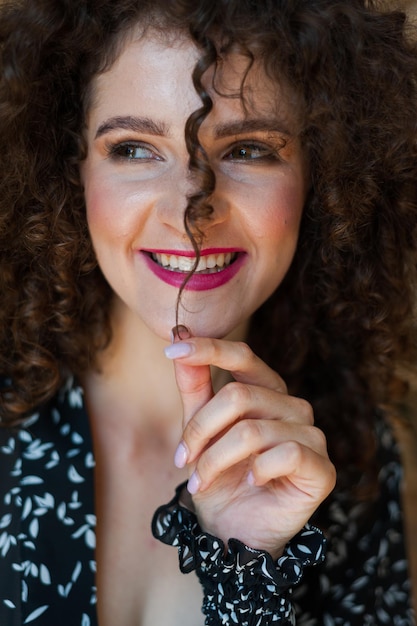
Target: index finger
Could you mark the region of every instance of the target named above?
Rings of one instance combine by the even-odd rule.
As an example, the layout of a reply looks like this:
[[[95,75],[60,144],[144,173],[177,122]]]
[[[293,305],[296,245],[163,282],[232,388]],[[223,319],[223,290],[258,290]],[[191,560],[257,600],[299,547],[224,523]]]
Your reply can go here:
[[[183,362],[183,359],[178,358],[174,360],[175,373],[177,385],[180,393],[183,407],[183,428],[187,425],[189,421],[213,396],[213,392],[210,366],[206,364],[198,365],[194,365]],[[176,344],[183,340],[183,343],[188,343],[191,337],[190,333],[186,327],[181,326],[173,328],[174,343]]]
[[[287,386],[281,377],[255,354],[246,343],[219,339],[196,337],[190,337],[183,342],[190,345],[191,349],[187,355],[179,357],[174,357],[176,361],[188,366],[198,366],[211,365],[230,372],[236,381],[266,388],[286,394],[288,393]]]

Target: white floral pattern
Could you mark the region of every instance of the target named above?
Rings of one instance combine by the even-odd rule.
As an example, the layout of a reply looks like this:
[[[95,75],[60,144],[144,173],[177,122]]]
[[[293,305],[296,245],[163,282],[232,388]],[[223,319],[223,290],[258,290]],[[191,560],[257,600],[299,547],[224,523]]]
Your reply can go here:
[[[392,433],[381,417],[376,424],[379,443],[379,454],[382,468],[379,475],[380,496],[370,509],[364,502],[351,507],[348,497],[341,493],[335,493],[329,504],[327,532],[328,547],[325,567],[317,567],[314,573],[307,571],[302,585],[294,590],[293,597],[297,616],[297,626],[415,626],[415,621],[410,602],[411,591],[405,550],[402,512],[400,502],[400,490],[402,471]]]
[[[0,625],[5,626],[19,626],[23,624],[46,625],[97,626],[94,553],[95,545],[95,518],[93,506],[93,477],[94,463],[91,440],[83,404],[82,389],[70,379],[54,403],[31,416],[18,431],[0,431],[0,472],[6,486],[0,499],[0,576],[2,592],[0,598]]]
[[[95,575],[94,459],[88,421],[83,401],[83,391],[75,381],[70,380],[53,401],[26,421],[23,428],[13,430],[0,428],[0,470],[2,489],[0,495],[0,626],[97,626]],[[306,571],[300,584],[293,588],[293,602],[297,626],[412,626],[414,621],[409,602],[410,591],[405,554],[399,493],[401,469],[390,432],[382,423],[379,433],[383,466],[380,474],[381,496],[368,517],[363,516],[364,504],[351,508],[341,492],[334,495],[328,507],[327,556],[325,562]],[[228,616],[225,622],[220,616],[218,624],[232,625]]]
[[[227,548],[220,539],[202,531],[195,514],[179,504],[185,483],[177,488],[176,495],[169,503],[158,508],[152,520],[152,531],[154,536],[164,543],[178,548],[180,570],[184,573],[195,571],[204,590],[203,612],[206,616],[205,626],[216,626],[220,624],[237,624],[241,626],[261,626],[295,624],[295,617],[291,599],[291,588],[301,580],[305,568],[315,566],[324,560],[326,542],[322,531],[308,524],[289,542],[280,558],[276,561],[266,552],[254,549],[233,538],[229,539]]]

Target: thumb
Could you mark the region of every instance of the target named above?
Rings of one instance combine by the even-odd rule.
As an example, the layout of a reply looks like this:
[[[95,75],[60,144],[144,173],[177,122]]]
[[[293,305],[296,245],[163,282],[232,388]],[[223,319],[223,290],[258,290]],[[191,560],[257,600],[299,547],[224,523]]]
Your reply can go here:
[[[183,407],[183,426],[185,427],[194,414],[208,402],[214,396],[212,385],[210,366],[208,365],[193,366],[183,363],[181,359],[174,359],[174,366],[177,385],[181,396]],[[187,327],[180,325],[172,328],[173,343],[177,343],[185,340],[191,338],[191,334]]]

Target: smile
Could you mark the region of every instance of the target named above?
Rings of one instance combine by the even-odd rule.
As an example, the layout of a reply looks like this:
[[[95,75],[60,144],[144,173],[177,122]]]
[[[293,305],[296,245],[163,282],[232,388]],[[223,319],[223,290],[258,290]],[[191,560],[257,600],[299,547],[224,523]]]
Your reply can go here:
[[[210,274],[222,271],[233,263],[236,259],[237,253],[228,253],[211,254],[205,255],[200,257],[195,273],[198,274]],[[184,272],[188,273],[194,268],[196,257],[191,257],[172,254],[160,253],[151,253],[152,259],[162,267],[170,271],[177,272]]]
[[[240,271],[247,261],[248,257],[246,251],[236,249],[209,249],[203,250],[196,269],[185,285],[185,290],[196,291],[204,291],[219,288],[231,281]],[[178,289],[182,286],[195,265],[196,259],[194,252],[188,251],[180,254],[175,250],[141,250],[140,256],[151,271],[157,278],[169,285]]]

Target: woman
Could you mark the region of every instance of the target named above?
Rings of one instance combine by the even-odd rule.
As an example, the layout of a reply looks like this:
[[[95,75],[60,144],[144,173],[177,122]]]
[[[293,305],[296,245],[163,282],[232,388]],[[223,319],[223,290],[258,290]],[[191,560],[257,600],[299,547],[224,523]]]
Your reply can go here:
[[[98,0],[82,1],[26,0],[2,6],[1,167],[1,373],[2,450],[1,623],[133,625],[262,624],[412,624],[399,501],[400,464],[380,405],[389,401],[394,364],[410,352],[415,216],[416,126],[414,108],[417,59],[400,13],[381,14],[360,2],[274,2]]]

